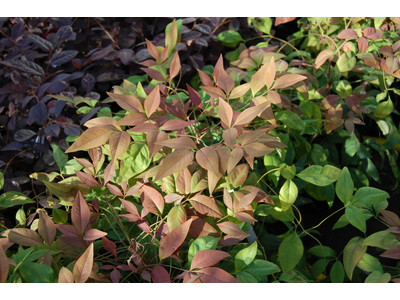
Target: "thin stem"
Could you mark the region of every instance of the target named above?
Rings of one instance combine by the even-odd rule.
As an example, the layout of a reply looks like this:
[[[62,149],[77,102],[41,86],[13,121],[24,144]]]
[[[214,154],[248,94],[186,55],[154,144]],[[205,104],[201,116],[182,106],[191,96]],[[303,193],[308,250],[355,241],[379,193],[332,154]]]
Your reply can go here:
[[[329,218],[340,211],[346,208],[344,207],[341,208],[330,215],[324,219],[317,225],[306,230],[307,232],[313,229],[317,228]]]

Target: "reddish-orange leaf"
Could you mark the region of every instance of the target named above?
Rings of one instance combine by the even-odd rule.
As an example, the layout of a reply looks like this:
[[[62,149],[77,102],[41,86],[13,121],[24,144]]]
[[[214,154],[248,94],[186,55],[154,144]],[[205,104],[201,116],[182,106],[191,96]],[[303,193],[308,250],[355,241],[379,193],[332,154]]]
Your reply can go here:
[[[71,219],[74,226],[83,234],[90,220],[90,210],[81,192],[78,192],[73,204],[71,215]]]
[[[222,136],[225,141],[230,148],[233,148],[236,143],[236,140],[238,136],[238,132],[236,128],[229,128],[223,132]]]
[[[206,86],[208,86],[212,87],[213,85],[212,80],[209,75],[208,75],[202,71],[198,69],[196,70],[198,71],[200,78],[201,82]]]
[[[159,150],[164,146],[160,145],[156,145],[155,143],[158,141],[162,141],[167,139],[168,138],[167,134],[163,131],[153,130],[155,131],[149,131],[147,134],[147,144],[149,149],[150,157],[151,158],[156,154],[157,154]]]
[[[364,37],[371,39],[371,40],[380,39],[382,38],[382,33],[381,31],[376,29],[373,27],[368,27],[364,29],[363,32]]]
[[[196,152],[196,160],[199,165],[203,168],[212,172],[216,175],[220,175],[219,168],[219,160],[218,155],[215,149],[210,147],[205,147],[200,149],[200,150]]]
[[[147,48],[151,56],[157,60],[159,59],[159,54],[158,50],[155,45],[153,45],[150,41],[146,39],[146,42]]]
[[[174,230],[170,232],[160,241],[159,254],[160,260],[162,260],[166,258],[171,256],[182,244],[186,238],[188,234],[190,226],[192,222],[192,219],[190,219],[178,227]]]
[[[171,280],[168,272],[163,266],[159,265],[158,265],[152,270],[151,275],[152,279],[154,283],[171,283]]]
[[[224,92],[220,89],[216,87],[208,86],[201,86],[200,88],[206,92],[206,93],[215,98],[220,98],[225,99],[226,96],[225,96]]]
[[[81,165],[86,168],[94,168],[94,165],[90,162],[88,160],[74,157],[75,160]]]
[[[158,126],[155,125],[150,123],[146,123],[135,126],[127,131],[138,132],[145,132],[154,131],[158,130]]]
[[[89,241],[93,241],[100,238],[104,237],[108,234],[105,232],[101,231],[97,229],[93,229],[93,228],[87,231],[84,236],[84,240]]]
[[[176,178],[176,186],[180,194],[190,194],[191,192],[191,183],[192,177],[188,168],[185,168],[180,171],[179,172],[177,177]]]
[[[254,186],[243,186],[241,190],[243,190],[251,193],[252,192],[257,192],[256,197],[255,195],[254,201],[271,204],[272,205],[274,205],[274,203],[270,197],[262,190],[261,189]]]
[[[98,127],[93,127],[86,130],[82,134],[65,152],[66,153],[74,152],[94,148],[99,147],[105,144],[108,140],[110,136],[114,131],[107,127],[97,126]]]
[[[11,229],[8,235],[9,240],[20,245],[25,246],[29,246],[42,245],[43,241],[39,234],[34,231],[30,229],[24,228],[13,228],[15,229]]]
[[[232,89],[234,88],[235,84],[234,80],[232,79],[222,66],[221,66],[219,70],[218,78],[217,82],[218,86],[224,90],[226,94],[229,94]]]
[[[135,205],[129,201],[121,199],[120,199],[126,211],[138,219],[141,219],[137,209]]]
[[[166,146],[173,149],[181,150],[185,150],[192,149],[196,148],[196,146],[192,139],[188,137],[177,137],[179,138],[174,138],[161,141],[157,141],[155,144],[157,145]]]
[[[327,110],[335,106],[339,99],[339,96],[337,95],[329,95],[325,97],[321,103],[320,108]]]
[[[159,85],[157,85],[147,97],[145,100],[144,105],[145,111],[147,116],[150,117],[157,109],[160,105],[160,92]]]
[[[244,125],[250,123],[256,117],[264,111],[270,104],[266,102],[255,106],[248,108],[241,113],[240,114],[237,118],[234,124],[234,126]]]
[[[111,135],[109,139],[109,144],[111,157],[111,161],[113,164],[123,152],[128,148],[130,144],[131,138],[128,132],[124,131],[125,132],[115,132]]]
[[[158,71],[154,69],[150,68],[139,68],[142,70],[150,77],[158,81],[162,81],[161,82],[165,81],[165,79],[163,75]]]
[[[208,223],[203,219],[196,216],[190,216],[190,217],[193,221],[191,226],[190,227],[189,233],[193,238],[197,238],[203,236],[209,236],[207,235],[218,237],[220,236],[217,230]]]
[[[170,78],[172,79],[179,74],[180,68],[181,70],[181,65],[179,56],[178,52],[176,52],[171,62],[170,67]]]
[[[210,195],[212,195],[213,192],[218,183],[222,176],[221,174],[216,175],[215,173],[209,170],[207,170],[208,187]]]
[[[160,60],[162,64],[166,59],[167,59],[169,55],[169,50],[167,45],[162,51]]]
[[[279,26],[278,25],[287,23],[295,20],[298,17],[276,17],[275,20],[275,26]]]
[[[221,120],[224,123],[229,127],[231,127],[232,123],[233,115],[233,111],[231,107],[225,100],[221,99],[219,99],[219,108],[218,113]]]
[[[255,142],[248,144],[247,145],[243,147],[246,153],[251,156],[258,157],[266,155],[274,151],[276,149],[268,147],[261,143]]]
[[[233,211],[234,210],[233,207],[232,197],[231,196],[227,189],[228,188],[224,188],[223,201],[226,206],[231,210]]]
[[[232,151],[229,157],[227,165],[227,173],[229,174],[236,166],[241,160],[244,154],[244,152],[242,148],[240,147],[235,147]]]
[[[142,124],[147,120],[143,113],[133,112],[124,117],[117,122],[118,125],[131,126],[136,126]]]
[[[219,147],[216,149],[219,159],[219,166],[221,174],[225,174],[226,170],[227,172],[228,161],[231,154],[231,150],[227,147]]]
[[[329,49],[324,49],[326,50],[321,51],[316,58],[315,63],[317,69],[318,69],[323,65],[326,60],[332,58],[334,55],[335,57],[335,52]]]
[[[9,262],[7,257],[2,247],[0,247],[0,283],[5,283],[7,279],[9,270]]]
[[[249,205],[254,201],[257,194],[257,190],[246,195],[241,199],[240,198],[239,206],[235,209],[239,210]]]
[[[248,237],[251,234],[236,235],[232,235],[228,234],[221,238],[218,243],[219,244],[223,246],[231,246],[238,243]]]
[[[167,122],[163,124],[162,129],[166,131],[173,131],[182,129],[186,127],[195,123],[197,121],[191,120],[193,121],[174,120],[168,120]]]
[[[285,74],[277,79],[274,84],[273,87],[275,89],[280,89],[285,88],[291,86],[296,83],[303,80],[306,80],[307,78],[306,76],[295,74]]]
[[[41,236],[46,243],[50,246],[51,246],[55,238],[56,234],[56,229],[55,225],[53,221],[47,214],[47,213],[41,210],[40,212],[39,210],[39,218],[38,231]]]
[[[225,258],[230,257],[230,254],[226,252],[218,250],[208,249],[203,249],[205,250],[201,250],[195,254],[192,260],[191,265],[191,270],[198,268],[201,268],[210,267],[216,264],[220,261]]]
[[[327,133],[329,133],[333,130],[339,126],[342,120],[343,112],[343,110],[340,104],[335,107],[330,108],[326,113],[326,117],[327,122],[325,122],[325,129]]]
[[[65,267],[62,267],[59,272],[58,281],[58,283],[74,283],[74,279],[73,274],[70,270]]]
[[[113,163],[109,163],[105,169],[104,172],[104,178],[103,187],[111,180],[115,172],[115,164]]]
[[[203,109],[203,108],[200,95],[199,94],[199,93],[190,86],[187,84],[186,83],[188,94],[189,92],[189,97],[193,104],[194,104],[199,107]]]
[[[93,267],[93,263],[94,243],[91,243],[90,245],[78,260],[76,261],[74,265],[73,272],[74,281],[77,283],[84,283],[89,277],[91,273]]]
[[[117,122],[114,118],[110,117],[100,117],[87,121],[84,125],[89,128],[90,128],[98,126],[105,126],[111,129],[114,129],[121,130],[121,128],[117,123]]]
[[[178,172],[183,169],[190,165],[193,161],[194,153],[188,150],[176,150],[163,159],[162,163],[159,165],[159,169],[155,178],[154,181],[157,181],[161,179],[174,173]]]
[[[367,39],[363,37],[358,40],[358,44],[359,52],[361,53],[365,53],[369,45],[369,43]]]
[[[123,195],[119,188],[114,185],[107,183],[106,185],[110,192],[114,195],[118,196],[123,197]]]
[[[143,112],[143,108],[142,103],[140,100],[133,96],[132,95],[120,94],[111,93],[107,92],[108,96],[109,96],[115,101],[116,101],[119,106],[124,109],[129,111],[138,112]]]
[[[165,202],[163,197],[155,188],[145,185],[143,185],[141,189],[142,191],[141,195],[141,199],[143,207],[147,209],[150,212],[159,216],[161,216],[163,212]]]
[[[213,267],[207,267],[209,268],[205,268],[200,271],[199,270],[199,274],[202,274],[200,278],[204,283],[240,283],[240,281],[227,272],[219,268]]]
[[[246,83],[241,85],[240,85],[234,88],[231,92],[229,96],[230,99],[234,99],[239,98],[246,94],[250,88],[250,83]]]
[[[214,217],[222,218],[223,216],[215,199],[209,197],[204,195],[196,195],[189,200],[190,202],[197,211],[204,215]]]
[[[100,186],[98,187],[102,186],[97,182],[93,176],[93,175],[86,173],[78,171],[75,171],[76,174],[79,179],[86,185],[91,187],[96,186]]]
[[[112,241],[105,237],[102,237],[102,242],[103,248],[113,255],[117,258],[117,251],[116,244]]]
[[[345,30],[341,31],[337,37],[340,39],[349,39],[358,38],[358,36],[355,30],[351,29],[343,29]]]

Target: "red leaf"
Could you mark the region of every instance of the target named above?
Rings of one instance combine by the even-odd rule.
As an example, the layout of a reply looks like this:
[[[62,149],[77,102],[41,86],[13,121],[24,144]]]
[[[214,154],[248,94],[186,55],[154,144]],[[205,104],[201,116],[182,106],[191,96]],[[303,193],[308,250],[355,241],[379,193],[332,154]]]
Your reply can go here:
[[[191,270],[198,268],[201,268],[210,267],[216,264],[221,260],[230,256],[230,254],[226,252],[218,250],[205,249],[200,251],[195,254],[192,260],[191,266]]]
[[[395,259],[399,260],[400,258],[400,245],[395,245],[380,255],[380,256],[388,258]]]
[[[152,270],[151,275],[152,279],[154,283],[171,283],[171,280],[168,271],[162,266],[158,265]]]
[[[358,38],[357,32],[352,29],[346,29],[342,31],[341,31],[337,37],[340,39],[349,39]]]
[[[87,241],[93,241],[100,238],[104,237],[108,234],[105,232],[101,231],[97,229],[89,229],[85,234],[84,236],[84,240]]]
[[[9,262],[7,257],[2,247],[0,247],[0,283],[5,283],[7,279],[9,270]]]
[[[365,53],[369,45],[369,43],[367,39],[363,37],[358,40],[358,44],[359,52],[361,53]]]
[[[75,263],[74,265],[73,272],[74,281],[77,283],[84,283],[89,277],[93,267],[93,263],[94,245],[92,242],[89,247],[87,249],[82,255]]]
[[[147,97],[144,102],[144,106],[146,114],[149,117],[155,112],[160,105],[160,101],[161,101],[159,85],[157,85]]]
[[[102,237],[102,242],[103,248],[113,255],[117,258],[117,251],[116,244],[107,238],[106,237]]]
[[[93,175],[86,173],[78,171],[75,171],[76,174],[79,179],[85,184],[91,187],[96,186],[101,187],[101,185],[97,182],[93,176]]]
[[[166,258],[171,256],[182,244],[186,238],[188,234],[190,226],[192,222],[192,219],[190,219],[184,223],[180,226],[171,232],[166,235],[160,242],[159,252],[160,260],[162,260]]]
[[[78,193],[73,203],[73,205],[71,215],[71,219],[74,226],[83,234],[90,220],[90,211],[89,207],[80,191]]]
[[[189,95],[189,97],[193,104],[203,109],[203,108],[200,95],[199,94],[199,93],[190,86],[187,83],[187,88]]]
[[[147,48],[151,56],[157,60],[159,59],[159,54],[158,50],[155,45],[154,45],[149,41],[146,38],[146,42]]]
[[[196,70],[198,71],[200,78],[201,82],[206,86],[208,86],[212,87],[213,85],[212,80],[209,75],[208,75],[202,71],[198,69]]]
[[[119,188],[114,185],[107,183],[106,185],[110,192],[114,195],[118,196],[123,197],[123,195],[121,191],[120,192]]]
[[[170,67],[170,78],[172,79],[179,74],[179,72],[181,68],[180,58],[179,57],[178,52],[176,52],[171,62]]]
[[[56,229],[55,225],[53,221],[47,214],[47,213],[41,210],[40,212],[39,210],[39,218],[38,231],[39,233],[42,237],[45,242],[50,246],[51,246],[55,238],[56,234]]]
[[[196,238],[204,236],[213,236],[218,237],[220,236],[217,231],[217,230],[204,220],[203,219],[196,216],[190,216],[189,218],[193,220],[193,221],[190,227],[189,234],[194,238]]]
[[[203,275],[199,278],[205,283],[240,283],[240,281],[225,271],[219,268],[214,267],[211,267],[200,270],[198,273]]]

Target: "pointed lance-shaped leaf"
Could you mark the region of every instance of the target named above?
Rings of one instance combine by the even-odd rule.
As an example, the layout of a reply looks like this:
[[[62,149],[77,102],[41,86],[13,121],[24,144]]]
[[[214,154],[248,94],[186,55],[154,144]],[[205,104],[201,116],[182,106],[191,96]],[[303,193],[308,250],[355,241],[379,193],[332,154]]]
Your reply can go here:
[[[167,270],[162,266],[161,265],[157,265],[152,271],[151,273],[151,277],[154,283],[171,283],[171,279],[169,274]]]
[[[178,27],[176,22],[174,18],[167,32],[166,33],[165,40],[165,44],[169,49],[169,54],[173,54],[172,53],[174,50],[174,48],[178,40]]]
[[[217,85],[224,90],[226,94],[229,94],[234,87],[235,86],[235,82],[229,75],[222,66],[221,66],[219,70]]]
[[[324,49],[326,50],[321,51],[316,58],[315,63],[317,69],[318,69],[323,65],[326,60],[332,58],[334,55],[335,57],[335,52],[329,49]]]
[[[103,187],[111,180],[115,172],[115,164],[113,163],[109,163],[105,169],[104,172],[104,178]],[[116,186],[114,186],[110,185],[112,186],[111,189]],[[119,189],[118,190],[119,192]]]
[[[149,117],[155,112],[160,105],[160,92],[159,85],[157,85],[147,97],[144,103],[144,106],[146,114]]]
[[[97,182],[93,176],[93,175],[86,173],[78,171],[75,171],[76,174],[79,179],[86,185],[91,187],[96,186],[100,187],[101,185]]]
[[[30,229],[24,228],[13,228],[8,234],[8,236],[9,240],[20,245],[25,246],[29,246],[42,245],[43,243],[42,239],[39,234],[34,231]]]
[[[132,95],[111,93],[107,92],[108,96],[109,96],[115,101],[116,101],[119,106],[124,109],[129,111],[138,112],[143,112],[143,109],[142,102],[138,99]]]
[[[247,178],[249,167],[247,164],[239,164],[241,165],[237,165],[228,175],[228,179],[227,177],[229,184],[230,184],[235,188],[236,188],[243,184]]]
[[[130,144],[131,138],[128,132],[124,131],[122,132],[115,132],[111,135],[109,139],[109,144],[111,157],[111,161],[113,164],[123,152],[128,148]]]
[[[117,123],[119,125],[132,126],[136,126],[144,123],[147,119],[144,115],[143,113],[133,112],[120,119]]]
[[[191,215],[190,217],[193,221],[190,227],[189,234],[194,238],[196,238],[204,236],[212,236],[219,237],[220,235],[217,230],[203,219],[199,217]]]
[[[164,76],[157,70],[150,68],[139,68],[142,70],[151,78],[152,78],[158,81],[164,82],[165,80]]]
[[[124,207],[126,211],[130,214],[135,218],[134,222],[141,219],[141,218],[135,205],[129,201],[121,199],[120,200]]]
[[[155,178],[154,181],[157,181],[165,177],[173,174],[185,168],[190,165],[193,161],[194,157],[194,153],[188,150],[176,150],[164,158],[160,165],[159,164],[159,169]]]
[[[216,175],[220,175],[219,168],[219,158],[217,153],[215,149],[210,147],[205,147],[196,152],[196,160],[199,165],[203,168],[212,172]]]
[[[233,111],[231,107],[226,101],[221,98],[219,100],[219,108],[218,113],[221,120],[224,123],[230,128],[232,124],[233,115]]]
[[[163,212],[165,202],[163,197],[155,188],[145,185],[143,185],[141,189],[142,190],[141,197],[143,207],[149,211],[150,212],[159,216],[161,216]]]
[[[163,124],[162,129],[162,130],[169,131],[173,131],[182,129],[195,123],[197,121],[193,120],[189,121],[177,120],[168,120],[167,122]]]
[[[341,31],[337,37],[340,39],[351,39],[358,38],[358,36],[355,30],[351,29],[347,28],[349,29],[343,29],[345,30]]]
[[[85,123],[83,124],[88,128],[90,128],[98,126],[105,126],[111,129],[114,129],[121,130],[121,128],[117,123],[117,122],[114,118],[110,117],[99,117],[88,121]]]
[[[73,272],[74,281],[77,283],[84,283],[89,277],[91,273],[93,266],[94,242],[90,244],[90,245],[77,261],[76,261],[74,265]]]
[[[117,251],[116,244],[112,241],[105,237],[102,237],[102,242],[103,248],[113,255],[117,258]]]
[[[371,40],[380,39],[382,38],[382,31],[378,30],[373,27],[368,27],[364,29],[363,32],[364,37],[371,39]]]
[[[216,98],[220,98],[225,99],[226,97],[223,91],[220,89],[216,87],[210,86],[201,86],[200,88],[212,97]]]
[[[159,254],[160,260],[162,260],[166,258],[171,256],[182,244],[186,238],[188,234],[190,226],[192,222],[192,219],[190,219],[178,227],[174,230],[170,232],[160,241]]]
[[[89,207],[80,191],[78,193],[73,204],[71,214],[71,219],[73,224],[80,232],[82,234],[85,232],[86,228],[89,223],[90,219],[90,211]]]
[[[174,138],[155,142],[156,145],[165,146],[169,147],[170,148],[180,150],[187,150],[196,148],[196,146],[192,139],[188,137],[177,137],[179,138]]]
[[[189,97],[193,104],[203,109],[203,108],[200,95],[199,94],[199,93],[190,86],[187,84],[186,83],[188,94],[189,92]]]
[[[230,148],[233,148],[236,143],[236,140],[238,136],[238,132],[236,128],[229,128],[223,132],[222,136],[226,143]]]
[[[179,57],[178,52],[176,52],[171,62],[170,67],[170,78],[172,79],[178,75],[181,68],[180,58]]]
[[[150,54],[154,59],[158,60],[159,58],[159,52],[156,46],[151,43],[150,41],[146,39],[146,42],[147,48]]]
[[[66,153],[74,152],[99,147],[105,144],[108,140],[111,135],[114,131],[106,127],[97,126],[88,129],[84,132],[82,134],[65,152]]]
[[[269,64],[268,62],[267,64],[265,64],[252,76],[250,82],[250,86],[253,96],[254,97],[258,91],[260,91],[267,83],[267,71]]]
[[[306,80],[307,78],[306,76],[295,74],[285,74],[277,79],[275,82],[273,86],[273,89],[280,89],[285,88],[291,86],[296,83],[303,80]]]
[[[58,283],[74,283],[74,279],[73,274],[70,270],[65,267],[62,267],[59,272],[58,281]]]
[[[4,250],[3,251],[3,247],[0,246],[0,283],[5,283],[7,279],[9,270],[9,262]]]
[[[358,40],[358,44],[359,52],[361,53],[365,53],[369,45],[369,43],[367,39],[363,37]]]
[[[206,86],[208,86],[212,87],[213,85],[212,80],[209,75],[208,75],[202,71],[198,69],[196,70],[198,71],[200,78],[201,82]]]
[[[234,126],[243,125],[250,123],[256,117],[264,111],[270,104],[266,102],[255,106],[248,108],[241,113],[240,114],[236,119]]]
[[[234,99],[239,98],[246,94],[250,88],[250,83],[246,83],[241,85],[240,85],[234,88],[229,95],[230,100],[231,99]]]
[[[213,267],[207,267],[209,268],[205,268],[200,271],[199,270],[199,274],[202,274],[200,278],[202,282],[207,283],[240,283],[240,281],[227,272],[219,268]]]
[[[204,215],[212,217],[222,218],[223,216],[215,199],[209,197],[204,195],[196,195],[189,200],[193,207],[199,212]]]
[[[93,229],[89,229],[85,234],[84,237],[83,237],[85,241],[93,241],[100,238],[104,237],[108,234],[105,232],[101,231],[97,229],[91,228]]]
[[[43,239],[47,244],[47,245],[51,246],[55,238],[56,234],[56,229],[55,225],[53,221],[47,214],[45,211],[41,210],[40,212],[39,210],[39,218],[38,231],[41,236]]]
[[[240,147],[234,147],[229,157],[227,165],[227,173],[229,174],[236,166],[241,160],[242,159],[244,154],[244,150]]]
[[[201,268],[210,267],[216,264],[220,261],[225,258],[230,257],[230,254],[226,252],[218,250],[209,249],[205,249],[197,252],[194,256],[191,263],[191,270],[198,268]]]

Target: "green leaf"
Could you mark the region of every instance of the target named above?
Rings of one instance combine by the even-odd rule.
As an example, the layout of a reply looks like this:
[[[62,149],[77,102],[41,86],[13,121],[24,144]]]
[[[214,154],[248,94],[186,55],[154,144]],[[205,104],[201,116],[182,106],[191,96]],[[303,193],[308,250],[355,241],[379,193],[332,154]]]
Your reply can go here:
[[[318,186],[311,184],[306,184],[305,189],[306,192],[315,199],[319,201],[327,201],[327,202],[330,208],[332,206],[335,198],[335,189],[333,184],[332,184],[325,186]]]
[[[147,145],[138,143],[132,143],[124,153],[119,157],[122,159],[120,168],[120,172],[119,181],[123,182],[140,173],[146,170],[149,166],[151,161],[149,158],[149,150]]]
[[[336,181],[338,178],[341,172],[341,170],[333,166],[329,165],[324,166],[324,167],[316,165],[314,165],[307,168],[296,175],[297,176],[303,180],[312,184],[320,186],[326,186]]]
[[[55,144],[52,144],[53,152],[53,156],[60,170],[61,173],[63,169],[68,160],[68,154],[65,153],[60,147]]]
[[[285,272],[279,277],[279,281],[282,281],[288,283],[306,283],[308,282],[303,276],[300,272],[292,271],[293,270],[286,272]]]
[[[353,157],[358,151],[360,147],[360,144],[356,137],[348,137],[350,138],[346,139],[344,146],[345,150],[346,153],[351,157]]]
[[[359,262],[358,261],[357,267],[366,272],[372,272],[376,270],[381,271],[383,272],[383,268],[381,264],[378,259],[367,253],[365,253]]]
[[[213,249],[214,251],[217,247],[218,243],[218,239],[214,237],[210,236],[205,236],[197,238],[193,241],[189,248],[188,253],[188,260],[190,264],[193,258],[196,253],[202,250],[209,249]]]
[[[383,118],[390,115],[393,111],[394,110],[394,106],[392,101],[389,96],[388,100],[380,103],[379,104],[375,110],[374,115],[379,118]]]
[[[388,283],[391,279],[391,275],[388,273],[383,273],[383,272],[379,270],[375,270],[366,278],[365,283]]]
[[[296,173],[296,167],[295,165],[289,166],[285,164],[281,164],[283,165],[280,165],[280,172],[282,176],[286,179],[291,180],[293,179]]]
[[[278,112],[275,115],[276,120],[280,121],[288,127],[288,128],[298,130],[302,132],[304,131],[305,127],[305,125],[303,121],[297,114],[292,111],[286,110]]]
[[[22,193],[18,192],[7,192],[0,195],[0,210],[11,207],[19,205],[22,205],[30,203],[35,203],[37,202],[33,200]]]
[[[279,199],[281,203],[281,207],[283,211],[285,211],[289,209],[296,200],[298,195],[298,189],[295,183],[291,180],[286,180],[286,181],[279,191]]]
[[[237,279],[242,283],[258,283],[257,279],[251,274],[244,271],[241,271],[236,274]]]
[[[258,30],[266,34],[270,34],[270,33],[272,26],[272,22],[271,18],[267,17],[257,17],[259,18],[248,17],[248,23],[250,23],[255,26]]]
[[[346,274],[351,281],[354,269],[360,260],[363,256],[367,249],[367,247],[362,245],[365,239],[360,237],[353,237],[347,244],[344,249],[343,258],[343,263]]]
[[[281,271],[279,267],[275,264],[271,262],[263,260],[256,259],[247,266],[244,270],[245,271],[252,274],[256,276],[263,275],[270,275]]]
[[[236,46],[239,42],[244,41],[240,34],[237,31],[233,30],[226,30],[228,31],[224,31],[219,34],[218,33],[217,40],[220,41],[224,46],[231,47],[236,47]]]
[[[330,272],[331,283],[343,283],[345,275],[343,265],[339,260],[335,260],[337,261],[332,265]]]
[[[64,166],[63,173],[63,174],[68,175],[75,175],[75,171],[79,171],[83,169],[83,166],[78,163],[75,159],[70,159],[72,160],[68,160]]]
[[[23,206],[17,211],[16,215],[16,219],[19,223],[19,225],[24,226],[25,226],[26,222],[26,216]]]
[[[394,233],[393,233],[386,231],[381,231],[374,233],[367,237],[363,243],[363,246],[367,246],[378,247],[387,250],[396,245],[400,245],[400,242]]]
[[[317,245],[309,249],[308,250],[309,253],[318,257],[324,258],[328,258],[332,257],[332,258],[336,257],[336,254],[334,250],[329,247]]]
[[[301,240],[295,230],[291,235],[284,239],[280,245],[278,251],[279,259],[279,263],[283,273],[294,269],[299,262],[303,254],[304,250],[303,244]]]
[[[264,164],[266,168],[268,171],[272,169],[278,168],[279,166],[282,162],[277,156],[273,155],[265,155],[264,158]],[[276,187],[278,184],[278,183],[280,175],[280,171],[278,170],[273,172],[268,173],[268,177],[274,184]]]
[[[353,194],[354,188],[354,184],[349,171],[345,166],[341,172],[335,187],[338,198],[345,204],[347,204],[351,199]]]
[[[349,206],[345,208],[345,214],[348,221],[355,227],[365,233],[366,231],[366,221],[364,216],[360,209],[354,206]]]
[[[346,80],[342,80],[334,84],[334,88],[338,94],[342,99],[344,99],[348,96],[352,94],[352,87],[350,83]]]
[[[319,259],[313,264],[310,270],[311,275],[315,278],[319,277],[322,274],[326,273],[326,268],[330,261],[332,261],[332,259]]]
[[[363,205],[368,204],[374,205],[383,201],[390,197],[390,195],[386,192],[382,190],[376,188],[370,187],[363,187],[359,189],[358,189],[354,195],[351,201],[353,205],[359,204]]]
[[[341,55],[340,56],[336,64],[340,72],[346,72],[351,71],[356,64],[356,59],[354,53],[350,52],[352,51],[347,51],[349,52],[346,52]]]
[[[257,241],[255,241],[248,247],[238,252],[235,257],[235,268],[236,272],[238,272],[246,268],[254,259],[256,255],[257,251]]]
[[[57,277],[53,269],[49,266],[45,264],[41,264],[33,262],[26,262],[22,264],[21,264],[19,268],[22,278],[28,283],[56,283],[57,281]]]
[[[2,171],[0,169],[0,190],[3,188],[4,184],[4,176]]]
[[[64,224],[68,221],[68,217],[67,213],[63,210],[55,208],[53,208],[52,211],[52,217],[54,222],[58,224]]]

